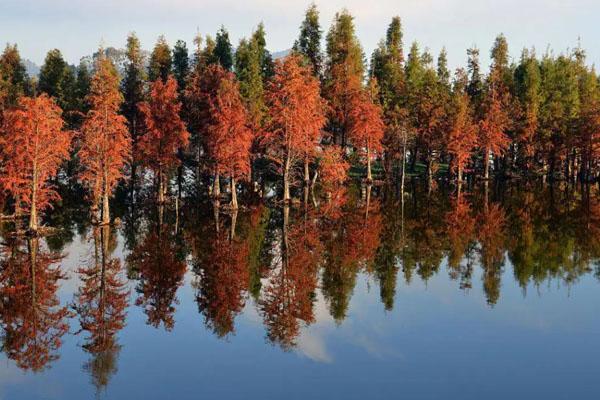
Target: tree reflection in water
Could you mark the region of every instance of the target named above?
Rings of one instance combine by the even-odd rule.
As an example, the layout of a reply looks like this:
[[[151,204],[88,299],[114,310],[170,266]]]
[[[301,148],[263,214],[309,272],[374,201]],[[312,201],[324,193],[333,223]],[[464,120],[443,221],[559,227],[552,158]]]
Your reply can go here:
[[[148,205],[132,208],[122,227],[91,227],[78,215],[68,216],[68,209],[57,210],[54,221],[65,221],[65,232],[54,238],[17,239],[4,231],[0,264],[0,321],[2,325],[2,349],[20,368],[41,371],[58,358],[62,339],[69,329],[70,313],[57,297],[64,255],[58,252],[77,232],[89,238],[88,258],[75,270],[79,285],[72,304],[78,318],[72,320],[72,333],[82,333],[82,349],[91,355],[86,367],[98,389],[104,388],[117,370],[117,359],[121,349],[117,337],[125,325],[130,285],[136,287],[136,304],[145,314],[148,325],[174,329],[178,300],[177,291],[183,286],[188,264],[194,297],[204,325],[219,338],[232,338],[240,315],[250,308],[257,310],[268,341],[288,351],[299,343],[303,330],[317,321],[316,304],[319,298],[335,322],[342,325],[351,311],[351,300],[360,275],[376,283],[383,310],[393,311],[399,285],[410,285],[417,280],[427,283],[440,273],[447,273],[459,290],[482,290],[490,308],[502,301],[502,289],[512,277],[523,292],[551,281],[570,286],[586,275],[600,276],[600,204],[596,187],[553,186],[528,184],[504,187],[490,183],[457,190],[441,185],[435,191],[413,183],[403,199],[387,188],[358,185],[333,189],[326,195],[304,190],[302,203],[285,206],[266,200],[249,201],[249,206],[233,213],[216,204],[188,202],[181,207]],[[124,247],[124,259],[114,254],[119,240]]]

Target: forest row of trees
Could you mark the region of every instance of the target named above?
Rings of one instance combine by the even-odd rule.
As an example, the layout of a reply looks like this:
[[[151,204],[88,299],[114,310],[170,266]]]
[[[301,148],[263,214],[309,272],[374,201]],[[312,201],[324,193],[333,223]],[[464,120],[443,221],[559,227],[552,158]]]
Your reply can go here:
[[[231,208],[237,208],[239,182],[261,183],[277,174],[284,202],[291,202],[293,189],[301,182],[308,188],[319,182],[327,190],[346,181],[350,166],[362,166],[367,183],[376,178],[403,187],[406,173],[422,175],[431,186],[438,177],[461,183],[466,176],[484,179],[538,176],[591,183],[599,178],[600,90],[597,72],[586,65],[585,53],[579,46],[566,54],[538,56],[534,49],[524,49],[518,62],[511,62],[505,36],[498,36],[491,50],[491,65],[488,74],[481,71],[478,48],[468,49],[467,67],[450,73],[445,49],[436,58],[414,42],[405,57],[401,19],[395,16],[368,63],[355,31],[353,17],[345,10],[338,13],[324,39],[317,9],[313,4],[307,11],[290,55],[275,62],[267,48],[263,24],[234,48],[224,27],[213,37],[195,38],[191,52],[181,39],[172,49],[161,35],[147,60],[135,33],[128,36],[124,60],[116,60],[113,53],[100,48],[92,63],[84,58],[77,68],[68,64],[57,49],[49,51],[37,80],[29,79],[15,44],[7,46],[0,58],[0,183],[5,204],[16,214],[30,213],[30,230],[36,231],[39,210],[47,207],[57,196],[56,185],[63,182],[84,186],[98,222],[109,223],[109,200],[122,177],[127,177],[133,193],[148,176],[153,180],[157,201],[163,203],[174,185],[179,196],[191,173],[195,176],[196,188],[219,198],[227,182]]]

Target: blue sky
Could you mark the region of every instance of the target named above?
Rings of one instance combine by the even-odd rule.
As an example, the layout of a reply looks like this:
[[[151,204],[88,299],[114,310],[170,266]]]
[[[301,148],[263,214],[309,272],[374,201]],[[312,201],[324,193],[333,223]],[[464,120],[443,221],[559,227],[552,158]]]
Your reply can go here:
[[[106,46],[123,47],[128,32],[135,31],[141,39],[144,47],[150,49],[159,35],[164,34],[172,44],[178,39],[187,40],[189,47],[196,32],[214,34],[222,23],[226,26],[235,45],[240,38],[249,34],[261,20],[265,23],[269,49],[276,51],[289,48],[298,34],[298,27],[311,0],[89,0],[0,0],[0,42],[16,42],[24,56],[38,63],[42,62],[46,52],[53,48],[59,48],[70,63],[77,63],[80,57],[92,53],[101,42]],[[316,2],[321,12],[321,25],[327,30],[336,11],[346,6],[354,16],[358,35],[368,56],[383,35],[392,15],[399,15],[403,20],[406,48],[413,39],[436,54],[444,46],[448,48],[450,65],[456,67],[464,64],[467,47],[475,44],[481,49],[483,64],[487,64],[489,49],[496,35],[502,31],[508,38],[512,57],[518,57],[522,48],[535,46],[540,54],[550,46],[558,53],[576,45],[579,36],[588,53],[588,62],[597,64],[600,60],[600,49],[596,42],[600,36],[600,25],[597,18],[600,13],[600,2],[592,0],[329,0]]]

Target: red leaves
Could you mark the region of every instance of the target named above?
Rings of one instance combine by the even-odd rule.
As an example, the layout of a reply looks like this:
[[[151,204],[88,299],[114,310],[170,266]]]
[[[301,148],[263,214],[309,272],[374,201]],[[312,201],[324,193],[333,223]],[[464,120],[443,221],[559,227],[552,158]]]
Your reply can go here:
[[[372,155],[375,152],[383,151],[382,141],[385,128],[382,118],[382,111],[380,106],[374,103],[368,92],[363,90],[357,95],[352,98],[349,116],[349,126],[348,137],[357,149],[366,156]]]
[[[94,205],[98,205],[102,195],[110,196],[116,184],[123,174],[123,169],[130,159],[131,153],[131,139],[126,125],[127,121],[119,112],[123,99],[119,89],[119,80],[116,70],[109,59],[105,58],[98,61],[97,70],[92,80],[90,94],[88,98],[91,108],[86,117],[82,127],[81,142],[81,149],[78,154],[82,167],[80,178],[90,191]]]
[[[248,116],[239,93],[239,86],[232,73],[226,71],[220,66],[210,66],[206,72],[208,81],[215,83],[211,87],[207,87],[204,93],[209,112],[205,121],[205,140],[206,150],[217,174],[226,174],[231,177],[238,178],[247,177],[250,172],[250,152],[253,136],[248,124]]]
[[[347,179],[348,175],[348,171],[350,167],[349,163],[344,160],[341,150],[337,147],[331,147],[331,146],[324,149],[319,166],[319,172],[322,184],[327,188],[336,188],[343,184]]]
[[[320,95],[319,82],[312,74],[309,66],[303,66],[298,56],[292,55],[277,63],[275,69],[275,75],[268,88],[267,94],[270,116],[268,127],[263,140],[268,147],[268,153],[278,164],[283,164],[285,158],[289,158],[292,165],[300,158],[313,156],[322,129],[326,121],[325,114],[325,104]]]
[[[477,144],[477,126],[474,122],[471,113],[469,98],[466,93],[462,93],[457,96],[457,109],[452,128],[448,135],[448,144],[447,142],[448,153],[453,156],[452,165],[453,170],[461,175],[465,167],[471,156],[473,150]]]
[[[189,134],[184,123],[180,118],[181,104],[178,100],[177,81],[170,75],[166,82],[157,79],[152,85],[149,101],[141,103],[139,107],[145,119],[146,133],[141,137],[139,145],[142,156],[142,161],[156,173],[164,173],[178,165],[180,161],[177,156],[177,149],[187,147],[189,140]]]
[[[56,174],[61,163],[68,158],[72,135],[69,131],[63,129],[64,123],[61,117],[62,111],[48,95],[43,94],[35,98],[22,97],[19,101],[18,107],[5,113],[5,119],[0,135],[0,146],[3,150],[4,164],[4,170],[0,178],[0,185],[14,197],[18,207],[28,209],[32,212],[32,219],[37,218],[36,211],[46,209],[51,201],[60,198],[48,180]],[[37,220],[33,224],[32,228],[37,228]]]

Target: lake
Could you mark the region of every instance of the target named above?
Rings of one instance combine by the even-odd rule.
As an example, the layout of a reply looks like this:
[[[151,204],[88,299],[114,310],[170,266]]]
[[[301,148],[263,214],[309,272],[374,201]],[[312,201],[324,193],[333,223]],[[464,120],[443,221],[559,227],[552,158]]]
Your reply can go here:
[[[600,388],[600,204],[597,187],[531,184],[494,185],[466,188],[459,194],[441,186],[431,191],[411,182],[403,198],[377,187],[354,186],[332,193],[328,199],[307,193],[306,201],[283,208],[273,200],[240,200],[244,207],[237,212],[215,212],[208,202],[189,199],[159,207],[147,201],[133,207],[114,202],[121,224],[113,227],[91,227],[83,204],[73,201],[54,210],[45,224],[62,228],[55,236],[27,240],[10,236],[10,223],[3,229],[0,295],[1,340],[0,399],[252,399],[363,399],[516,398],[573,399],[595,398]]]

